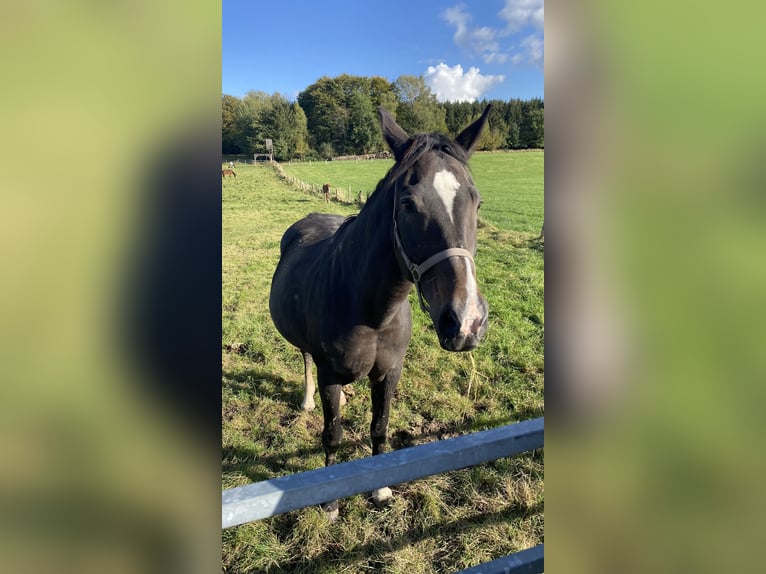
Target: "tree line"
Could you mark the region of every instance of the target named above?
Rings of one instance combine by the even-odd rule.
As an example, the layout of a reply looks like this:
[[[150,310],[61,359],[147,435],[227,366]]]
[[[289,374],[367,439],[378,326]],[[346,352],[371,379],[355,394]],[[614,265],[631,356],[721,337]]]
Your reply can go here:
[[[222,94],[222,154],[266,154],[266,140],[271,139],[273,157],[278,160],[305,159],[329,159],[335,156],[371,154],[386,150],[376,113],[377,106],[382,106],[394,115],[399,125],[409,133],[439,131],[455,136],[480,115],[489,102],[493,107],[478,147],[483,150],[544,148],[544,103],[542,99],[470,102],[439,102],[422,77],[402,75],[392,83],[381,77],[365,77],[344,74],[333,78],[322,77],[299,94],[296,101],[292,102],[282,95],[250,90],[243,98]]]

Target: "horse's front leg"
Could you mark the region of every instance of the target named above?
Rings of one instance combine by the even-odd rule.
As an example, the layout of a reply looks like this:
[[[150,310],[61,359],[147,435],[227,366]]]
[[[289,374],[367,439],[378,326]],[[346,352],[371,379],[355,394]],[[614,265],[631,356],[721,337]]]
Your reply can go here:
[[[381,375],[370,374],[372,398],[372,420],[370,429],[373,455],[382,454],[385,450],[387,439],[387,431],[391,401],[397,384],[401,374],[402,366],[400,365]],[[374,490],[371,494],[374,503],[378,506],[385,506],[391,502],[393,496],[390,487],[385,487]]]
[[[321,402],[323,410],[324,426],[322,434],[322,442],[325,453],[325,465],[329,466],[336,463],[336,454],[342,441],[342,433],[340,409],[341,387],[345,381],[338,381],[336,374],[320,367],[318,371],[318,378]],[[336,500],[322,505],[331,521],[338,517],[338,501]]]

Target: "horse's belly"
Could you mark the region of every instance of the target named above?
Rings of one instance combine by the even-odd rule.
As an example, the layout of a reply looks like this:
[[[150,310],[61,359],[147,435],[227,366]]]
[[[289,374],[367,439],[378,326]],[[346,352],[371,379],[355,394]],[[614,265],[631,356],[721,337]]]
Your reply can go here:
[[[269,301],[270,313],[275,326],[282,336],[295,346],[304,351],[308,351],[308,327],[307,322],[310,317],[304,309],[304,302],[300,293],[292,281],[279,281],[279,271],[273,280]]]
[[[311,349],[311,335],[312,325],[317,319],[318,310],[324,306],[321,295],[316,292],[318,279],[323,267],[320,259],[323,252],[324,243],[337,229],[345,218],[337,215],[319,214],[312,214],[290,226],[283,236],[280,245],[281,255],[272,280],[269,302],[269,307],[272,319],[279,332],[292,344],[302,350],[315,354],[316,348]]]

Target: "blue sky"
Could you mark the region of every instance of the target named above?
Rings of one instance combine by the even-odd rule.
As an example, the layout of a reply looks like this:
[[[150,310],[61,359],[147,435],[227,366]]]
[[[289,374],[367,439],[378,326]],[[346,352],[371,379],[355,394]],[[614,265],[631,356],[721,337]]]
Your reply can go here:
[[[222,92],[239,97],[251,90],[282,94],[291,100],[322,76],[332,77],[345,73],[361,76],[382,76],[393,82],[400,75],[422,75],[438,99],[455,101],[543,97],[543,0],[388,0],[382,3],[363,0],[223,0]]]

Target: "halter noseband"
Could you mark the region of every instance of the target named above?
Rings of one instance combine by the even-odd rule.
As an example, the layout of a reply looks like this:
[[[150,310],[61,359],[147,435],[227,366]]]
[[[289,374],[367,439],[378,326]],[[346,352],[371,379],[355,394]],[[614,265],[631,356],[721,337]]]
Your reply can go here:
[[[420,307],[426,314],[429,310],[429,306],[422,293],[421,289],[420,282],[425,273],[441,261],[453,257],[467,257],[473,264],[474,260],[470,251],[462,248],[450,248],[440,251],[426,259],[423,263],[419,264],[414,263],[407,255],[402,244],[396,218],[396,209],[398,193],[395,184],[394,193],[393,226],[393,233],[395,245],[398,253],[408,270],[412,280],[416,287]]]

